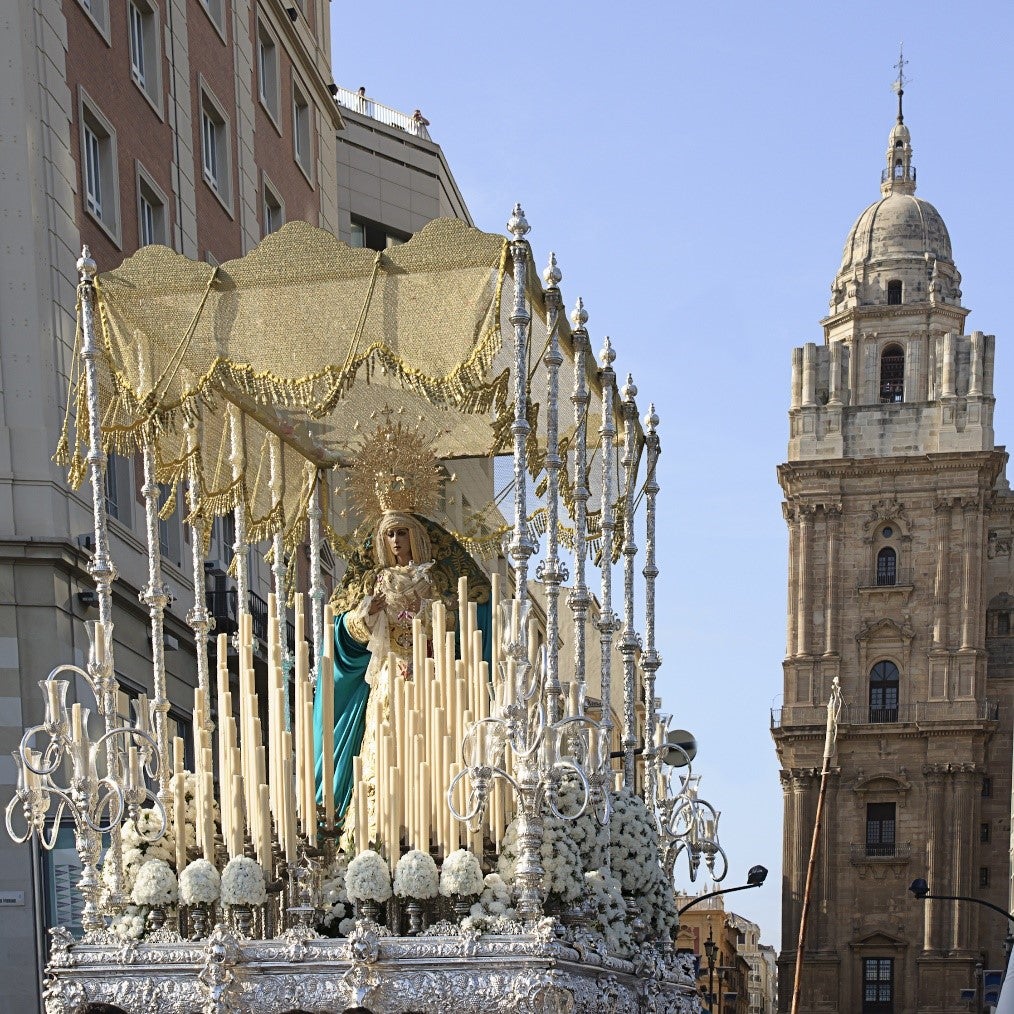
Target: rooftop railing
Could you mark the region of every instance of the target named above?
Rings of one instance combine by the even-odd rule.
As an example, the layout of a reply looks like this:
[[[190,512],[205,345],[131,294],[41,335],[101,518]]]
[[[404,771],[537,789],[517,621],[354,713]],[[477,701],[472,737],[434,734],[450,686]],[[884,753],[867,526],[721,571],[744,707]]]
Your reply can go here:
[[[891,724],[921,724],[960,721],[995,721],[999,719],[1000,705],[998,701],[988,699],[983,701],[923,701],[887,707],[858,704],[844,704],[839,717],[839,727]],[[771,728],[776,729],[788,726],[825,726],[827,711],[826,706],[793,705],[771,710]]]
[[[410,115],[403,113],[373,99],[359,91],[354,91],[338,86],[334,97],[340,106],[423,139],[431,140],[427,127],[427,121],[417,113]]]

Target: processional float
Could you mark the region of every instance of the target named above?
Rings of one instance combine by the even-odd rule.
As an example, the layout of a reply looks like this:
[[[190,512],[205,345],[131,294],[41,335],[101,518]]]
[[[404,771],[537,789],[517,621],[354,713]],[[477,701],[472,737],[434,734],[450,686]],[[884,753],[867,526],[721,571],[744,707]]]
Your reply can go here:
[[[47,1014],[100,1010],[190,1012],[699,1011],[691,956],[675,954],[674,865],[685,853],[693,880],[703,859],[715,880],[728,869],[712,809],[657,707],[655,617],[658,418],[652,405],[640,424],[632,377],[618,390],[609,338],[594,362],[581,299],[566,321],[554,255],[539,284],[519,205],[505,239],[443,220],[384,254],[352,249],[302,222],[287,225],[243,259],[214,268],[152,246],[100,277],[86,249],[78,265],[79,372],[71,377],[67,422],[57,455],[75,483],[89,479],[94,511],[93,577],[99,605],[86,666],[60,665],[43,680],[44,722],[26,731],[15,757],[20,779],[6,816],[11,837],[52,848],[61,823],[72,821],[81,865],[82,935],[52,928],[45,998]],[[441,547],[419,572],[438,592],[389,620],[407,630],[403,659],[392,650],[357,689],[368,726],[359,748],[336,742],[339,631],[378,623],[387,602],[369,556],[395,527],[340,531],[339,504],[348,474]],[[105,467],[109,453],[141,455],[149,579],[141,594],[151,622],[151,698],[139,696],[129,721],[118,716],[113,631],[114,565],[106,516]],[[159,524],[184,486],[195,597],[188,615],[198,654],[191,743],[170,735],[163,623],[170,596],[162,575]],[[437,461],[513,455],[513,519],[484,506],[460,532],[411,512]],[[216,518],[231,518],[238,622],[234,637],[217,633],[205,599],[205,552]],[[266,673],[254,664],[248,549],[267,547],[274,590],[269,606]],[[323,545],[348,561],[344,583],[325,605]],[[635,518],[644,502],[643,593],[635,594]],[[491,550],[509,561],[504,575],[475,561]],[[613,570],[622,561],[622,612],[614,611]],[[599,568],[597,598],[587,580]]]

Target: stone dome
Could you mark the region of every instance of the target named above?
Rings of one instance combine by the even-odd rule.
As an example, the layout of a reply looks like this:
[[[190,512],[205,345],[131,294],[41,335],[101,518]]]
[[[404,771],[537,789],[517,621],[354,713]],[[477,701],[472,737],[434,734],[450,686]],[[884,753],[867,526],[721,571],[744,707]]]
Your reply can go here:
[[[899,117],[889,133],[885,166],[881,175],[881,197],[861,213],[846,238],[841,263],[832,286],[831,313],[835,314],[857,307],[933,302],[960,305],[960,276],[953,262],[950,238],[942,217],[932,204],[915,196],[916,171],[913,165],[910,131],[903,121],[899,109]]]
[[[893,191],[865,209],[856,221],[846,239],[839,273],[863,262],[900,258],[952,260],[950,237],[942,218],[936,208],[928,202],[909,194]]]

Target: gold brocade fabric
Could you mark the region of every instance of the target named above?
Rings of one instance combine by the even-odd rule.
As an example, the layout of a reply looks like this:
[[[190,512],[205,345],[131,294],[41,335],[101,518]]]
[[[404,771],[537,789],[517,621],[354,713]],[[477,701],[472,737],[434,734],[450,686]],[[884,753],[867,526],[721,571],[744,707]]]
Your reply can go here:
[[[381,252],[350,248],[328,233],[301,222],[290,222],[244,257],[216,266],[186,258],[164,247],[148,246],[96,279],[101,356],[98,363],[101,427],[106,452],[129,454],[146,445],[154,447],[158,481],[191,487],[184,508],[189,520],[207,529],[215,516],[243,507],[251,543],[283,530],[289,548],[305,536],[308,495],[317,471],[354,464],[357,428],[394,405],[434,435],[434,452],[441,460],[510,452],[513,411],[513,269],[508,240],[447,219],[432,222],[408,242]],[[545,459],[546,371],[541,358],[549,340],[544,293],[529,253],[525,294],[532,313],[528,361],[531,472],[536,475]],[[56,454],[75,484],[83,480],[87,430],[83,371],[71,378],[68,420]],[[565,311],[558,324],[565,361],[560,377],[560,433],[572,433],[575,423],[569,399],[575,376]],[[591,356],[585,375],[591,394],[588,425],[598,425],[598,370]],[[321,489],[338,485],[334,478],[325,476]]]

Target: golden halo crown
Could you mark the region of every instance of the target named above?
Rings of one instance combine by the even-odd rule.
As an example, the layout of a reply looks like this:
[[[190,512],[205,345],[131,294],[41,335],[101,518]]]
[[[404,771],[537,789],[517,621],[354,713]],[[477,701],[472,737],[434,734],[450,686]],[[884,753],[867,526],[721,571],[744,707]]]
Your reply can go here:
[[[443,474],[433,451],[433,438],[421,432],[417,424],[410,425],[400,419],[392,419],[393,409],[373,414],[373,418],[383,417],[374,431],[364,437],[349,470],[346,485],[351,505],[364,520],[374,523],[387,511],[430,515],[438,503]]]

